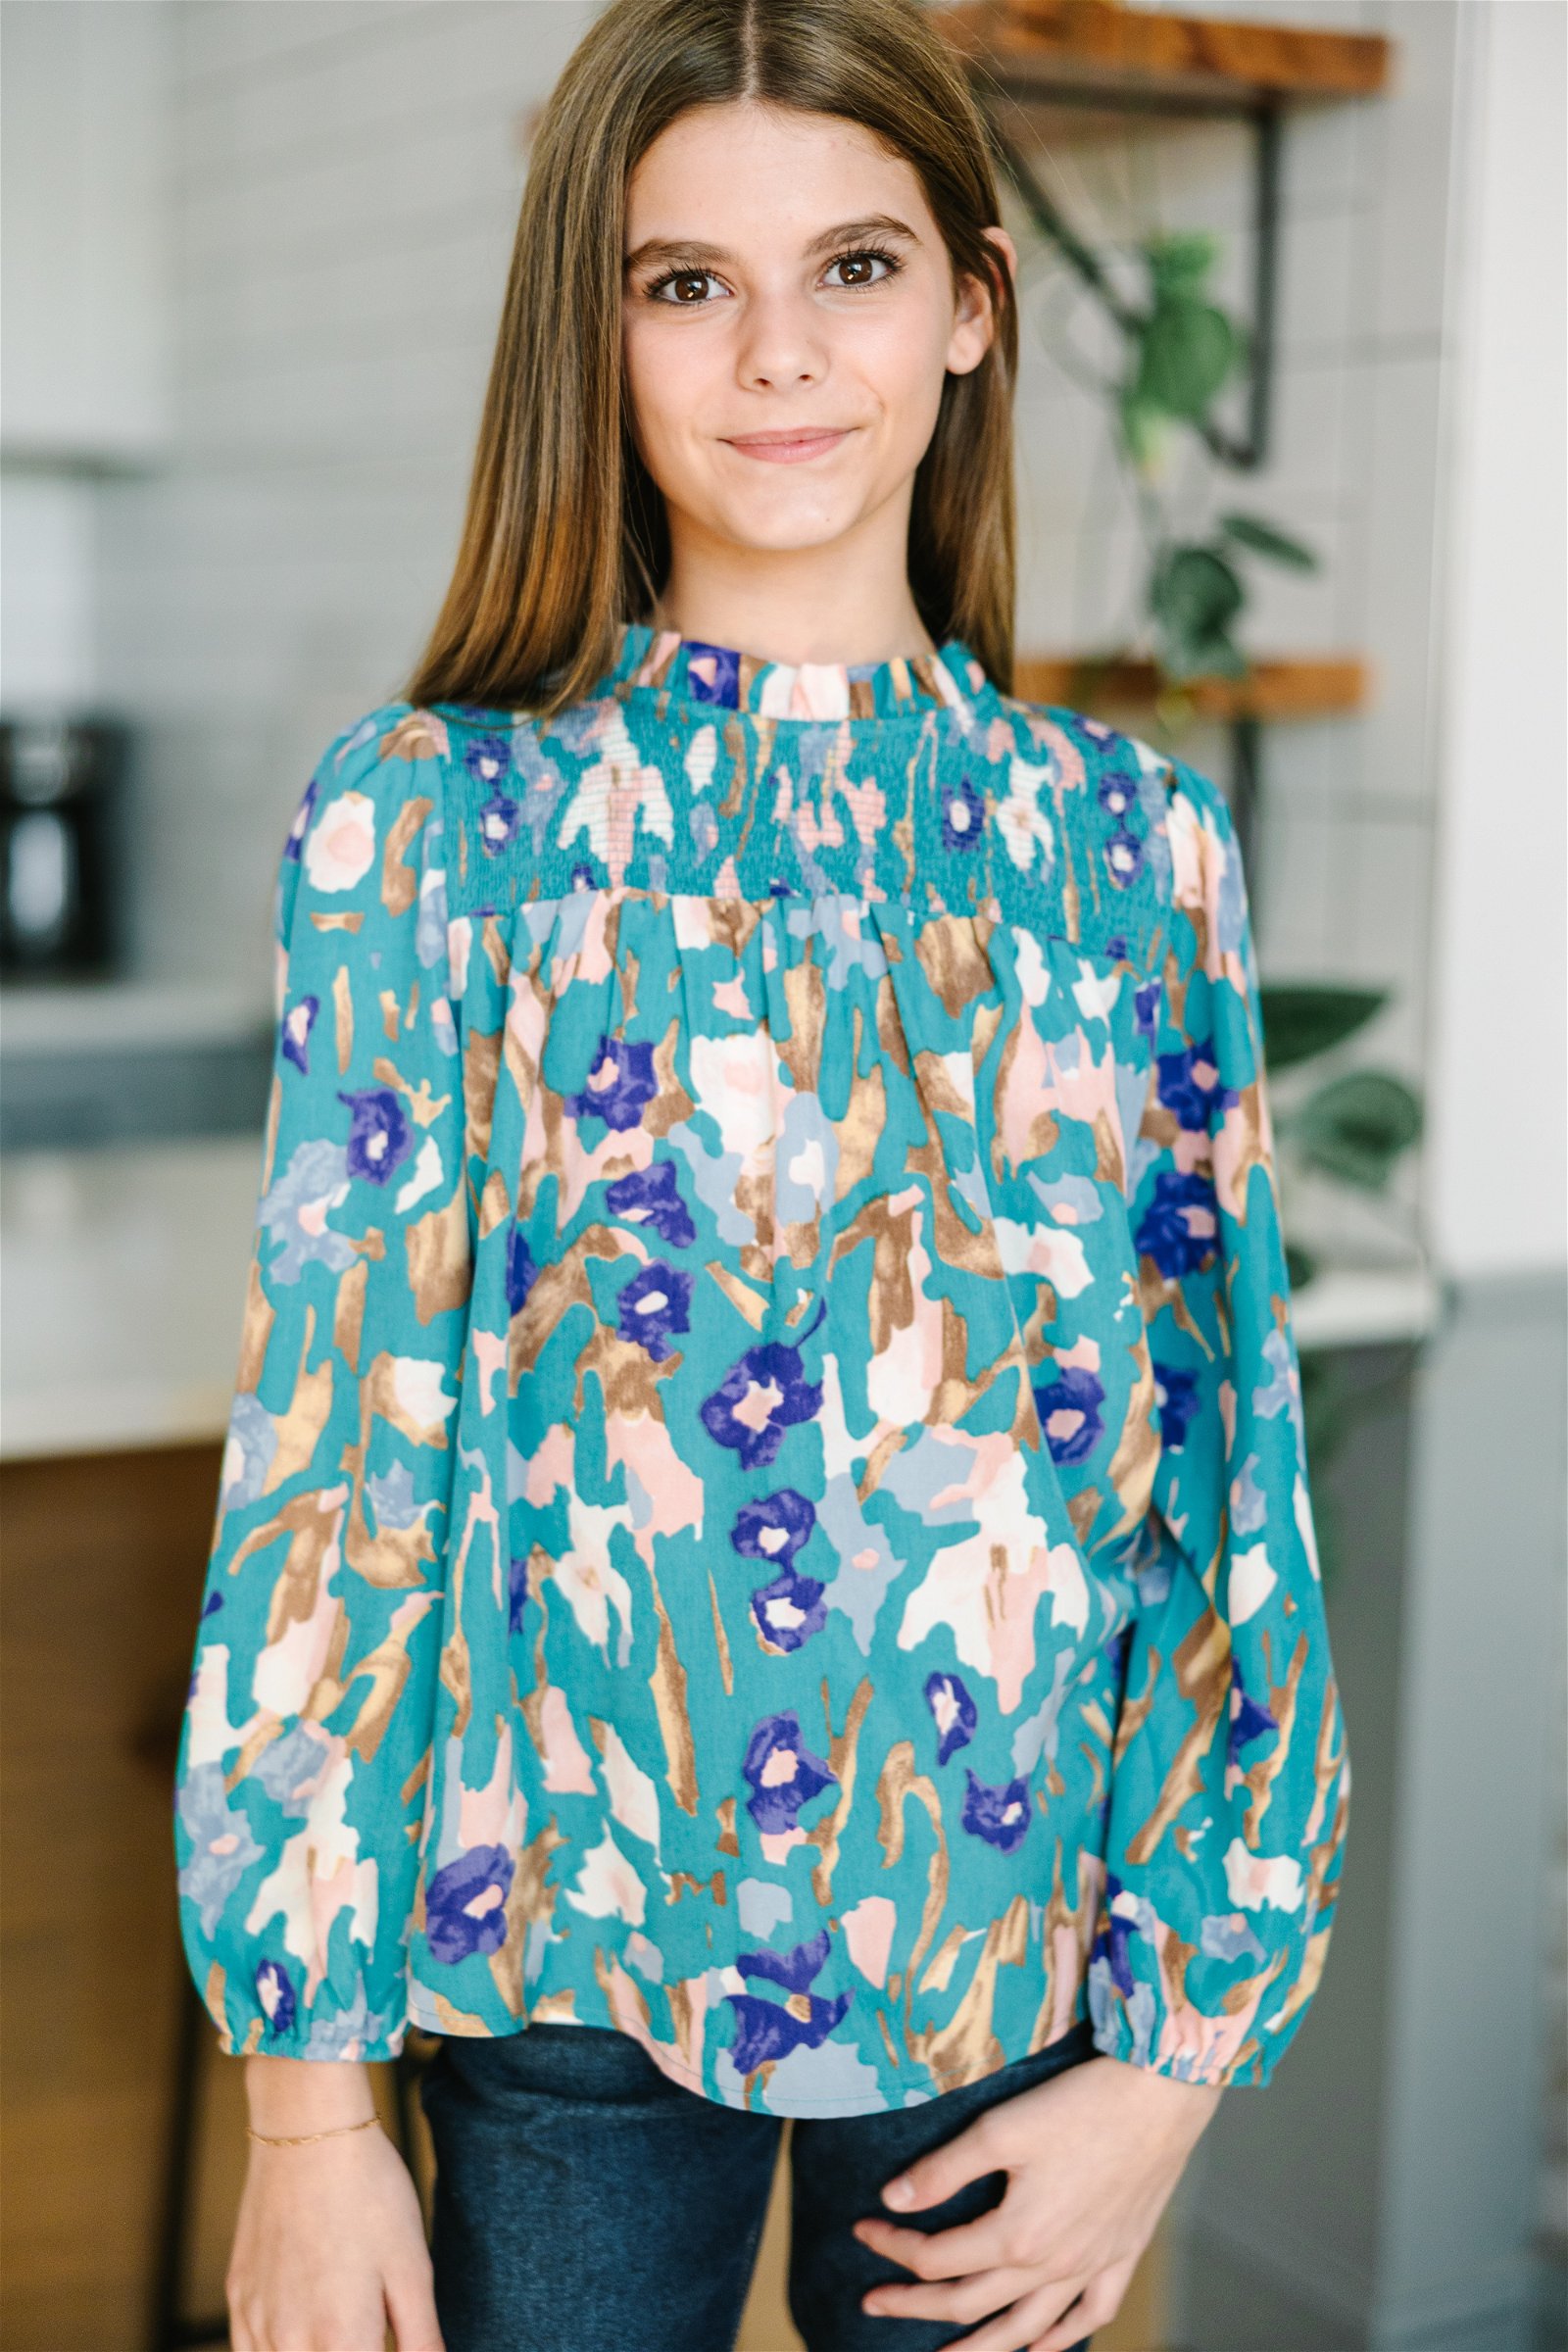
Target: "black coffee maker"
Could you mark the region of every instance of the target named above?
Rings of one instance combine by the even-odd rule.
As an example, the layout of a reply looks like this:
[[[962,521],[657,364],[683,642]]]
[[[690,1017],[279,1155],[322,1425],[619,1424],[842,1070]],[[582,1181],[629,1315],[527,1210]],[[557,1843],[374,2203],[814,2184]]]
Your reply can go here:
[[[122,859],[120,827],[129,755],[129,728],[122,722],[104,718],[61,716],[0,719],[0,969],[8,978],[106,975],[120,960],[120,894],[115,885]]]

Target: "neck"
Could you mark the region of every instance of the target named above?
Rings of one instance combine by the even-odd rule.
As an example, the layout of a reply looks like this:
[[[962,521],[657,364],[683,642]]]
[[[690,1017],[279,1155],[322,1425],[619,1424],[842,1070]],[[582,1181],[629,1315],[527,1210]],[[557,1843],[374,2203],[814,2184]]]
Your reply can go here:
[[[671,564],[654,624],[699,642],[722,645],[781,663],[873,663],[933,653],[937,649],[919,614],[906,577],[907,503],[906,499],[827,545],[792,551],[760,551],[721,539],[691,518],[670,511]]]

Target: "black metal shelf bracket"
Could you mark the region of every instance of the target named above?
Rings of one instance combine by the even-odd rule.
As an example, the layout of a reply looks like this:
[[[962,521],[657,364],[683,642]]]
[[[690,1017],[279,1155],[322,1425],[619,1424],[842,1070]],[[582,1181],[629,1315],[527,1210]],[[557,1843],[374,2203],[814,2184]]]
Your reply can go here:
[[[1254,714],[1243,713],[1232,719],[1230,727],[1232,761],[1228,798],[1246,888],[1255,917],[1260,897],[1258,856],[1261,827],[1263,785],[1262,759],[1262,723]]]

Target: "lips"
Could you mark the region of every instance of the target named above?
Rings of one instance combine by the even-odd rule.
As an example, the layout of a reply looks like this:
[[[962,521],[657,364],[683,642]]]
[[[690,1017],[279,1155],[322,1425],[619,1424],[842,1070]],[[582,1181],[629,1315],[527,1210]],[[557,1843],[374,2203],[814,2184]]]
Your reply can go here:
[[[847,439],[852,428],[785,428],[777,430],[724,437],[727,445],[743,456],[765,463],[780,464],[802,463],[832,453]]]

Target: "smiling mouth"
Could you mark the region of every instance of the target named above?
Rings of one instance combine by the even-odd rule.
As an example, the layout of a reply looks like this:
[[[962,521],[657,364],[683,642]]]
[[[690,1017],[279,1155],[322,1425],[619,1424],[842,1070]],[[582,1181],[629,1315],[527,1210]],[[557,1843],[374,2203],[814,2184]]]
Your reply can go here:
[[[847,440],[852,428],[786,428],[778,430],[724,437],[726,445],[746,457],[773,464],[801,463],[831,453]]]

